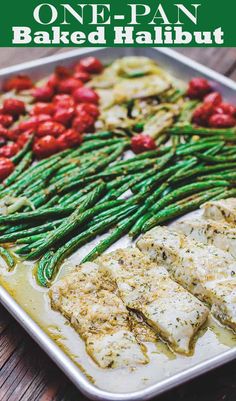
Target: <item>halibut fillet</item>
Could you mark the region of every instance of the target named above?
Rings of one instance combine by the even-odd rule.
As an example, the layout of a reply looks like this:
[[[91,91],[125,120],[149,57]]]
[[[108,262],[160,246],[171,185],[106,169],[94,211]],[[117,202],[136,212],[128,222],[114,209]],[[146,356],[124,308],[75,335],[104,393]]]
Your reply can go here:
[[[224,222],[219,221],[198,219],[195,220],[191,219],[186,220],[180,221],[171,226],[171,230],[172,229],[181,233],[189,237],[206,245],[212,245],[218,248],[230,253],[236,259],[236,229],[229,224]]]
[[[195,334],[205,321],[208,315],[208,308],[200,301],[178,284],[171,279],[165,268],[153,263],[136,248],[128,248],[126,249],[120,249],[114,252],[99,257],[96,261],[100,265],[104,272],[110,273],[118,288],[118,294],[126,306],[128,308],[142,314],[144,318],[160,337],[169,343],[169,344],[175,351],[187,354],[190,352],[191,342]]]
[[[69,319],[72,325],[78,332],[85,342],[87,351],[97,364],[102,368],[118,368],[128,366],[134,366],[147,363],[148,359],[145,353],[145,348],[138,343],[130,328],[129,319],[129,313],[121,300],[114,292],[114,286],[106,279],[105,275],[100,273],[98,264],[88,262],[82,265],[75,271],[62,279],[53,286],[49,292],[53,309],[60,311],[63,315]]]
[[[235,226],[236,224],[236,198],[229,198],[224,200],[212,201],[206,202],[206,203],[202,205],[203,213],[203,217],[207,219],[210,219],[218,221],[222,221],[226,222]]]
[[[236,330],[236,263],[234,259],[230,254],[219,249],[213,246],[207,246],[193,240],[184,235],[164,227],[158,226],[143,235],[137,243],[138,248],[152,260],[158,263],[164,264],[174,279],[182,285],[195,296],[211,305],[213,314],[224,323]]]

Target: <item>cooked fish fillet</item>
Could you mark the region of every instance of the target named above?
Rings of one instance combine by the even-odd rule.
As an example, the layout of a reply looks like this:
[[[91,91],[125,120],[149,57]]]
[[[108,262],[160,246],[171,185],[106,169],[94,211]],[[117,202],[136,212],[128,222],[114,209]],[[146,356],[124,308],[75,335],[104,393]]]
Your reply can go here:
[[[128,312],[123,303],[115,294],[106,290],[102,290],[95,293],[79,297],[77,304],[73,310],[71,322],[72,324],[86,342],[86,348],[91,357],[97,362],[100,367],[105,368],[110,367],[115,368],[146,363],[147,359],[142,349],[136,340],[134,334],[130,331],[129,322],[129,317]]]
[[[207,219],[210,219],[218,221],[221,220],[234,225],[236,224],[236,198],[228,198],[228,199],[216,201],[210,201],[206,203],[202,206],[204,212],[203,217]]]
[[[221,321],[235,330],[236,328],[236,278],[231,278],[231,279],[215,282],[210,282],[206,283],[206,289],[211,292],[212,308],[212,313]]]
[[[99,335],[95,335],[91,336],[87,339],[86,345],[87,351],[97,363],[100,367],[105,368],[122,368],[128,366],[132,366],[134,367],[139,364],[144,364],[148,363],[148,358],[144,355],[146,354],[142,351],[142,347],[137,342],[134,335],[130,331],[126,330],[118,330],[103,336]]]
[[[232,227],[230,224],[219,221],[198,219],[191,219],[177,222],[171,227],[174,230],[182,233],[189,237],[206,245],[212,245],[218,248],[230,253],[236,259],[236,228]]]
[[[114,293],[114,286],[110,283],[105,274],[101,274],[97,264],[88,262],[82,265],[74,272],[65,277],[53,286],[49,291],[52,307],[57,310],[70,319],[72,325],[78,332],[85,341],[87,351],[100,367],[105,368],[111,367],[113,368],[129,366],[134,366],[147,363],[148,359],[144,352],[144,348],[140,346],[130,328],[129,321],[129,313],[120,298]]]
[[[182,287],[173,281],[169,276],[165,268],[152,262],[137,249],[132,248],[118,250],[109,254],[104,255],[98,258],[97,262],[105,272],[110,272],[117,285],[119,295],[127,307],[142,314],[152,328],[164,339],[168,341],[172,348],[179,352],[188,354],[190,351],[190,344],[194,335],[199,328],[205,321],[208,315],[208,309],[198,300]]]
[[[223,322],[229,325],[236,330],[236,310],[235,306],[236,302],[236,263],[234,259],[230,254],[219,249],[213,246],[207,246],[193,240],[184,235],[171,230],[166,227],[162,227],[158,226],[145,234],[137,243],[138,248],[145,254],[158,263],[164,263],[174,279],[180,283],[193,294],[197,296],[198,298],[207,302],[212,306],[212,312]]]
[[[130,317],[130,327],[136,338],[140,343],[150,342],[154,343],[158,341],[158,337],[157,333],[153,330],[151,326],[149,326],[142,315],[138,313],[131,310],[129,311]]]
[[[110,291],[114,291],[115,287],[109,279],[100,273],[99,267],[96,263],[88,262],[80,266],[75,270],[54,284],[49,291],[49,295],[51,300],[51,304],[54,310],[58,310],[66,317],[70,319],[73,311],[74,305],[76,305],[79,296],[81,296],[84,294],[89,294],[99,290],[106,289]]]

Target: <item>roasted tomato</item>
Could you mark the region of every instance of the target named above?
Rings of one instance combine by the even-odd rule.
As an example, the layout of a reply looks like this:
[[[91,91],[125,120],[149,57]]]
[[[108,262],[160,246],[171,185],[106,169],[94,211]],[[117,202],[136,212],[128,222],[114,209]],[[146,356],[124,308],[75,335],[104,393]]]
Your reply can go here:
[[[91,79],[91,75],[85,71],[83,71],[80,69],[76,70],[76,71],[73,76],[77,79],[85,83],[89,81]]]
[[[102,72],[103,68],[104,68],[100,60],[94,57],[88,57],[81,59],[79,63],[79,67],[83,70],[89,73],[93,74],[97,74],[101,72]]]
[[[19,135],[17,139],[17,145],[21,148],[23,148],[26,143],[27,143],[30,138],[34,133],[35,132],[31,129],[28,130]]]
[[[149,136],[149,135],[140,134],[134,136],[131,141],[131,147],[134,153],[138,154],[149,150],[152,150],[156,149],[156,145],[154,139]]]
[[[7,177],[13,172],[15,167],[13,162],[9,159],[5,157],[0,157],[0,179],[1,181],[5,179]]]
[[[71,77],[60,81],[59,85],[58,86],[58,91],[59,93],[70,94],[74,92],[77,88],[79,88],[83,86],[83,82],[81,80]]]
[[[54,121],[61,123],[66,126],[67,125],[70,123],[74,115],[75,111],[74,107],[71,107],[67,108],[58,108],[55,112],[53,116]]]
[[[52,121],[45,121],[47,122],[40,123],[37,129],[37,136],[42,137],[49,135],[52,136],[56,137],[62,134],[65,130],[65,126],[60,123]]]
[[[3,85],[3,90],[7,92],[10,91],[14,90],[18,91],[31,89],[33,87],[33,83],[29,76],[25,75],[19,75],[12,77],[5,81]]]
[[[216,114],[227,114],[231,116],[236,116],[236,107],[229,103],[223,102],[218,105],[217,106],[214,111],[215,111]]]
[[[38,115],[42,114],[53,115],[53,114],[55,111],[55,107],[52,103],[38,102],[33,107],[30,113],[32,115]]]
[[[6,157],[10,158],[17,154],[20,149],[18,145],[15,143],[10,143],[12,144],[4,145],[4,146],[0,148],[0,156]]]
[[[41,159],[42,158],[47,157],[58,152],[59,148],[57,140],[51,135],[46,135],[46,136],[36,139],[36,140],[33,146],[33,151],[37,158]]]
[[[197,99],[203,99],[205,95],[206,95],[212,91],[212,88],[210,84],[206,79],[199,77],[195,78],[193,78],[193,79],[189,81],[189,85],[187,93],[190,98]]]
[[[213,92],[204,97],[204,103],[207,103],[212,105],[212,107],[217,106],[222,102],[222,97],[220,93],[218,92]]]
[[[90,132],[94,130],[94,118],[89,114],[85,112],[79,114],[73,121],[72,126],[77,132],[82,133],[86,132]]]
[[[55,68],[55,72],[56,76],[60,79],[64,79],[70,77],[72,74],[72,70],[69,68],[65,66],[60,65]]]
[[[54,89],[48,85],[46,85],[42,87],[37,87],[32,90],[32,96],[34,97],[35,101],[40,102],[47,102],[51,100],[54,94]]]
[[[33,129],[36,130],[39,124],[43,122],[47,122],[52,120],[52,117],[49,115],[45,114],[41,114],[39,115],[33,116],[27,120],[20,122],[18,129],[21,132],[23,132],[29,129]]]
[[[5,99],[3,103],[3,112],[10,115],[14,117],[18,117],[20,115],[25,114],[26,111],[24,102],[20,100],[12,98],[8,98],[10,99]]]
[[[227,114],[214,114],[210,117],[209,122],[209,126],[213,128],[227,128],[234,127],[236,124],[236,120],[234,117]]]
[[[46,86],[48,86],[54,90],[52,91],[56,91],[56,90],[60,81],[59,77],[55,74],[52,74],[49,78],[47,82]]]
[[[214,110],[211,104],[209,103],[204,103],[195,110],[193,114],[192,121],[196,124],[202,126],[208,126],[209,119],[210,117],[214,112]]]
[[[99,96],[98,95],[93,89],[85,87],[80,87],[82,88],[77,89],[73,92],[73,96],[76,102],[81,103],[89,103],[98,104],[99,100]]]
[[[5,138],[1,136],[0,137],[0,146],[2,146],[6,144],[7,142],[6,138]]]
[[[59,148],[62,150],[80,145],[82,142],[83,138],[81,134],[77,131],[74,129],[67,129],[63,134],[59,136],[57,140],[58,142]]]
[[[0,124],[6,128],[10,127],[11,126],[13,122],[13,118],[12,115],[8,114],[0,114]]]
[[[76,110],[76,114],[80,115],[80,114],[85,112],[89,114],[96,119],[99,115],[100,114],[99,109],[95,104],[91,103],[81,103],[77,105]]]
[[[16,133],[12,130],[10,130],[4,127],[0,124],[0,136],[5,138],[6,139],[11,141],[15,141],[17,137]]]
[[[56,108],[62,108],[73,107],[75,106],[75,102],[72,96],[71,96],[67,94],[59,94],[55,96],[54,96],[53,100],[53,104],[54,104]]]

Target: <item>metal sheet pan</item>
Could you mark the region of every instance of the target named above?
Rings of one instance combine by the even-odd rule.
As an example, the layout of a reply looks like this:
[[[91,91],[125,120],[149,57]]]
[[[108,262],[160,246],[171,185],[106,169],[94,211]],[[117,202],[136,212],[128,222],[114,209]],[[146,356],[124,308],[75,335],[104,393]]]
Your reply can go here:
[[[143,400],[148,399],[164,392],[177,385],[204,373],[235,358],[236,356],[236,347],[228,349],[210,357],[208,360],[198,361],[194,364],[186,364],[182,370],[168,375],[162,380],[158,380],[157,375],[154,384],[143,386],[141,390],[125,392],[125,388],[114,391],[108,391],[105,384],[101,387],[93,384],[78,366],[74,362],[40,326],[26,312],[13,298],[7,290],[0,286],[0,301],[6,308],[35,340],[42,348],[84,394],[93,399],[100,400]],[[145,48],[147,49],[119,48],[114,49],[109,48],[105,49],[90,49],[76,50],[34,61],[7,68],[0,70],[0,80],[4,80],[7,76],[17,73],[28,73],[36,79],[39,79],[51,72],[58,63],[66,65],[70,65],[83,54],[91,55],[95,54],[105,61],[110,61],[118,57],[126,55],[141,55],[157,59],[160,64],[166,68],[177,77],[187,80],[193,76],[202,75],[215,82],[215,86],[219,88],[225,97],[229,100],[235,99],[236,83],[227,78],[171,50],[167,49]],[[104,373],[104,382],[106,381],[106,377]]]

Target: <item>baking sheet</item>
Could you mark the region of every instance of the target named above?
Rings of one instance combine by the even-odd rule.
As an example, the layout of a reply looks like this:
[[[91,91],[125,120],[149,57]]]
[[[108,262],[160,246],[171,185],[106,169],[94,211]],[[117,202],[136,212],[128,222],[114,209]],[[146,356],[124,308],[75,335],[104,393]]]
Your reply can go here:
[[[39,288],[34,281],[32,273],[32,267],[30,263],[25,263],[17,266],[16,271],[11,274],[0,274],[0,300],[7,308],[77,386],[88,396],[95,399],[122,400],[136,400],[149,398],[223,363],[236,357],[236,338],[232,332],[223,328],[212,319],[207,327],[203,328],[196,342],[194,355],[190,357],[176,356],[161,342],[148,345],[149,356],[151,360],[151,364],[133,369],[105,370],[98,368],[85,351],[84,343],[69,325],[63,317],[50,309],[47,296],[47,290]],[[132,54],[146,56],[156,59],[174,75],[185,80],[200,74],[215,81],[217,86],[228,100],[235,98],[236,84],[224,77],[198,65],[194,62],[168,49],[135,49],[119,48],[68,52],[56,57],[51,57],[0,71],[0,79],[4,79],[8,75],[23,71],[32,75],[35,79],[39,79],[50,72],[58,63],[66,65],[70,64],[77,59],[79,54],[95,54],[106,62],[121,56]],[[100,237],[69,258],[63,266],[61,275],[67,272],[82,259],[85,254],[102,238]],[[112,247],[109,251],[120,246],[124,247],[130,244],[127,236]]]

